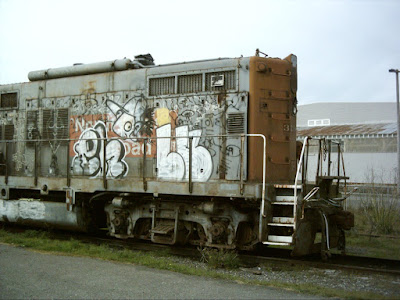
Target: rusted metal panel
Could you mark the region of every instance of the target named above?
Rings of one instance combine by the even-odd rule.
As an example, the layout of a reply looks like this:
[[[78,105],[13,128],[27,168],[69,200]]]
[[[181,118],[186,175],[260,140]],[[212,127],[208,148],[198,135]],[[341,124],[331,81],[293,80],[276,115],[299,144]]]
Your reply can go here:
[[[249,96],[248,133],[262,133],[267,136],[267,182],[286,182],[294,178],[296,161],[295,154],[296,116],[295,117],[296,101],[296,88],[293,82],[295,74],[292,61],[269,58],[253,57],[250,60],[250,81]],[[249,148],[251,152],[249,156],[249,180],[260,180],[262,169],[258,158],[262,150],[261,141],[253,140],[249,140]]]

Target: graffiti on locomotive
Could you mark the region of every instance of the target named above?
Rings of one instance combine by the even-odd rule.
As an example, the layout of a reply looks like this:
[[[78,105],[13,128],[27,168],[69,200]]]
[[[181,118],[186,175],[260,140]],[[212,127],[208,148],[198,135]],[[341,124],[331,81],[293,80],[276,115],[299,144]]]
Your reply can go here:
[[[101,96],[97,99],[86,99],[74,101],[70,122],[70,137],[75,140],[70,146],[70,155],[73,156],[71,169],[75,175],[87,175],[93,178],[102,177],[105,171],[108,178],[122,178],[127,176],[130,172],[127,159],[131,157],[142,157],[146,150],[146,157],[156,158],[157,177],[161,179],[188,180],[189,174],[189,144],[191,141],[192,155],[192,180],[197,181],[208,181],[215,168],[228,169],[229,161],[223,167],[213,162],[213,158],[221,151],[221,143],[218,138],[207,136],[219,134],[219,127],[223,126],[221,116],[227,110],[227,105],[222,110],[214,96],[193,96],[154,100],[154,105],[150,105],[143,94],[135,95],[123,102],[121,95],[108,95],[107,97]],[[237,158],[239,149],[233,145],[225,145],[228,160],[231,155]],[[232,106],[236,103],[232,100],[229,104]]]

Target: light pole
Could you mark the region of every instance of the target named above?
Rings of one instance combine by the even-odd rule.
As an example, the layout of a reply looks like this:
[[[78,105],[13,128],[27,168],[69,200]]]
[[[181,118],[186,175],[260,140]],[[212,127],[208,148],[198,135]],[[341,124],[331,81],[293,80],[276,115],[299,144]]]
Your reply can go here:
[[[390,69],[389,72],[394,73],[396,73],[396,92],[397,112],[397,194],[399,197],[400,193],[400,128],[399,109],[399,73],[400,71],[397,69]]]

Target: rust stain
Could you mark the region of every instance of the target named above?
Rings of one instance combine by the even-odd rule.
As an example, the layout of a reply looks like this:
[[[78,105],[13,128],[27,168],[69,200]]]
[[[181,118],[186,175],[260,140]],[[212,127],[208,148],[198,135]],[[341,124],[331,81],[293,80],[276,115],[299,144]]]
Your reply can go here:
[[[85,85],[83,89],[81,91],[82,94],[91,94],[95,93],[96,89],[95,87],[96,83],[96,81],[92,80],[94,81],[90,81],[86,83],[85,84]]]
[[[291,78],[289,70],[293,67],[290,61],[271,58],[251,57],[249,66],[250,78],[249,99],[253,99],[249,101],[248,122],[248,133],[262,133],[267,137],[266,154],[268,158],[266,174],[267,174],[267,182],[284,182],[293,177],[294,179],[296,155],[295,131],[296,125],[296,117],[293,113],[293,105],[296,95],[291,88]],[[250,138],[248,142],[252,155],[249,155],[248,168],[248,181],[262,180],[262,165],[258,158],[263,156],[263,144],[261,139]],[[267,66],[265,70],[261,65]]]

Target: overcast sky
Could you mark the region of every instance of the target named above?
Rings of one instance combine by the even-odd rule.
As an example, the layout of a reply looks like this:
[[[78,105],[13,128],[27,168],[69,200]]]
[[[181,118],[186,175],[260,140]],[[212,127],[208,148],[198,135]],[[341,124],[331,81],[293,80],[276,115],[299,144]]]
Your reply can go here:
[[[151,53],[157,64],[221,57],[252,56],[257,48],[271,56],[284,58],[291,53],[298,55],[299,104],[345,101],[350,102],[395,102],[395,75],[388,72],[390,68],[400,68],[400,0],[356,1],[271,1],[235,0],[221,1],[214,0],[190,1],[163,0],[159,1],[79,0],[54,0],[50,1],[28,0],[0,0],[0,84],[28,81],[27,77],[28,71],[71,65],[75,63],[89,63],[127,57],[132,59],[136,54]]]

